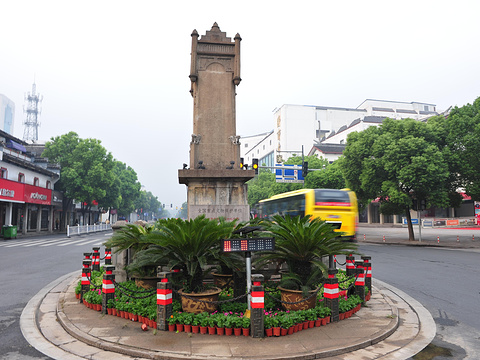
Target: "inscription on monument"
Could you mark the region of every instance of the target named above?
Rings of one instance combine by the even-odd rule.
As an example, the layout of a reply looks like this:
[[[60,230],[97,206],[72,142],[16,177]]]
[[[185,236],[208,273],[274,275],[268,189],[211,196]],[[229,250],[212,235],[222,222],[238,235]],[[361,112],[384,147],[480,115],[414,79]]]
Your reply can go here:
[[[208,218],[214,219],[212,218],[224,217],[230,221],[235,219],[239,219],[241,221],[247,221],[249,218],[249,205],[190,205],[191,217],[195,218],[196,216],[204,215]]]

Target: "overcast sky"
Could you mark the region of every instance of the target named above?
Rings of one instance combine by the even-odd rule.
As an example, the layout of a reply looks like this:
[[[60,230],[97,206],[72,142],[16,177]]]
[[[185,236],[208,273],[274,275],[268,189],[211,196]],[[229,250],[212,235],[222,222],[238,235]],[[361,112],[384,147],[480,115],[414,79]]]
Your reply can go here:
[[[236,33],[241,34],[241,83],[237,89],[237,135],[251,135],[272,130],[274,126],[272,110],[284,104],[320,105],[355,108],[367,98],[409,102],[415,101],[436,104],[439,111],[473,102],[480,94],[479,1],[319,1],[97,1],[0,0],[0,92],[16,103],[14,136],[23,139],[24,95],[31,90],[34,79],[39,93],[44,96],[40,119],[39,140],[47,140],[74,130],[82,138],[96,138],[117,159],[134,168],[141,183],[163,203],[181,205],[186,199],[186,186],[178,184],[178,170],[189,161],[189,144],[193,127],[193,102],[189,92],[191,33],[195,28],[201,36],[216,23],[232,40]]]

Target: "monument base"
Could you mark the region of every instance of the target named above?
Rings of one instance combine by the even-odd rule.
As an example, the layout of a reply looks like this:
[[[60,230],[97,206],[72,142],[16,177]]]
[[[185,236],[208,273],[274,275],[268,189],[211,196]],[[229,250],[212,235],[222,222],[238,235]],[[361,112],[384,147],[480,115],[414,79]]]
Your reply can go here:
[[[247,198],[247,186],[245,182],[254,177],[254,170],[217,170],[196,169],[192,170],[179,170],[179,183],[187,185],[188,218],[191,219],[203,214],[208,218],[213,218],[224,217],[228,220],[238,219],[241,221],[248,221],[250,216]]]

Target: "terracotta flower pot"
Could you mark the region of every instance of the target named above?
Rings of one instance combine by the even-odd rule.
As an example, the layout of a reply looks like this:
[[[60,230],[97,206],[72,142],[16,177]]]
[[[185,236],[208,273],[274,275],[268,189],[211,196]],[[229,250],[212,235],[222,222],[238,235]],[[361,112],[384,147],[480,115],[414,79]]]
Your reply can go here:
[[[234,335],[236,336],[240,336],[242,333],[242,328],[235,328],[233,329],[234,331]]]
[[[216,327],[217,336],[218,335],[224,335],[224,327]]]
[[[280,334],[282,336],[286,336],[288,333],[288,329],[282,328],[281,327]]]
[[[322,325],[322,326],[326,326],[327,324],[327,318],[326,317],[321,319]]]
[[[339,320],[344,320],[345,316],[345,313],[339,313]]]
[[[295,326],[291,326],[288,330],[287,334],[290,335],[294,333],[294,330]]]
[[[112,315],[112,308],[107,308],[107,313],[108,315]]]
[[[315,321],[311,320],[309,321],[308,322],[308,328],[311,328],[315,327]]]
[[[132,314],[131,316],[131,320],[135,322],[139,321],[138,320],[138,315],[136,314]]]
[[[192,333],[199,333],[199,325],[192,325]]]
[[[152,327],[153,329],[157,329],[157,322],[152,320]]]
[[[302,291],[286,289],[279,286],[278,288],[281,292],[281,300],[284,302],[297,302],[303,300]],[[287,304],[283,303],[283,307],[287,310],[294,311],[301,310],[305,310],[313,308],[316,306],[316,296],[311,296],[309,299],[304,301],[297,304]],[[312,290],[308,292],[310,296],[318,290]]]
[[[213,335],[216,334],[216,329],[217,328],[208,326],[208,331],[209,335]]]
[[[267,337],[271,337],[273,334],[273,328],[268,328],[266,329],[265,330],[265,334]]]
[[[225,335],[227,336],[231,336],[233,333],[233,328],[225,328]]]
[[[200,326],[200,334],[206,334],[208,330],[209,329],[205,326]]]
[[[80,294],[75,293],[77,294],[75,294],[76,298],[76,299],[80,299]]]
[[[273,327],[273,336],[280,336],[281,331],[279,330],[282,328],[278,327]]]
[[[315,322],[315,327],[320,327],[322,325],[322,321],[319,317]]]
[[[174,332],[176,329],[176,325],[174,324],[170,324],[168,325],[168,329],[170,332]]]
[[[191,332],[191,325],[189,324],[184,324],[184,332],[189,333]]]
[[[183,311],[197,314],[202,312],[206,312],[211,313],[217,310],[217,305],[212,303],[203,301],[217,301],[221,290],[220,288],[213,288],[208,290],[203,293],[184,293],[181,288],[178,292],[181,297],[181,302]]]
[[[249,336],[250,334],[250,328],[242,328],[242,334],[245,336]]]
[[[179,332],[183,332],[184,329],[184,325],[182,324],[176,324],[176,330]]]
[[[112,308],[112,314],[113,316],[117,316],[117,309],[116,308]]]
[[[297,331],[302,331],[304,327],[303,324],[304,323],[299,323],[295,326],[297,326]]]
[[[309,321],[304,321],[303,324],[303,329],[308,329],[309,327]]]

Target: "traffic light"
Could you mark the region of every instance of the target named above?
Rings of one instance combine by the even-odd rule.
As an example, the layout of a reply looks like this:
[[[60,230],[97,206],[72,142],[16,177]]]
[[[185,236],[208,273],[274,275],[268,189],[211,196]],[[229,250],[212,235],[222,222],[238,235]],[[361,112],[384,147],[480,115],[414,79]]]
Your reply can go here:
[[[242,169],[244,168],[244,159],[242,156],[240,159],[240,165],[239,163],[240,169]]]
[[[259,174],[258,173],[258,159],[253,158],[252,161],[252,167],[255,171],[255,175]]]
[[[308,173],[308,162],[306,161],[305,160],[302,164],[302,176],[305,178]]]

